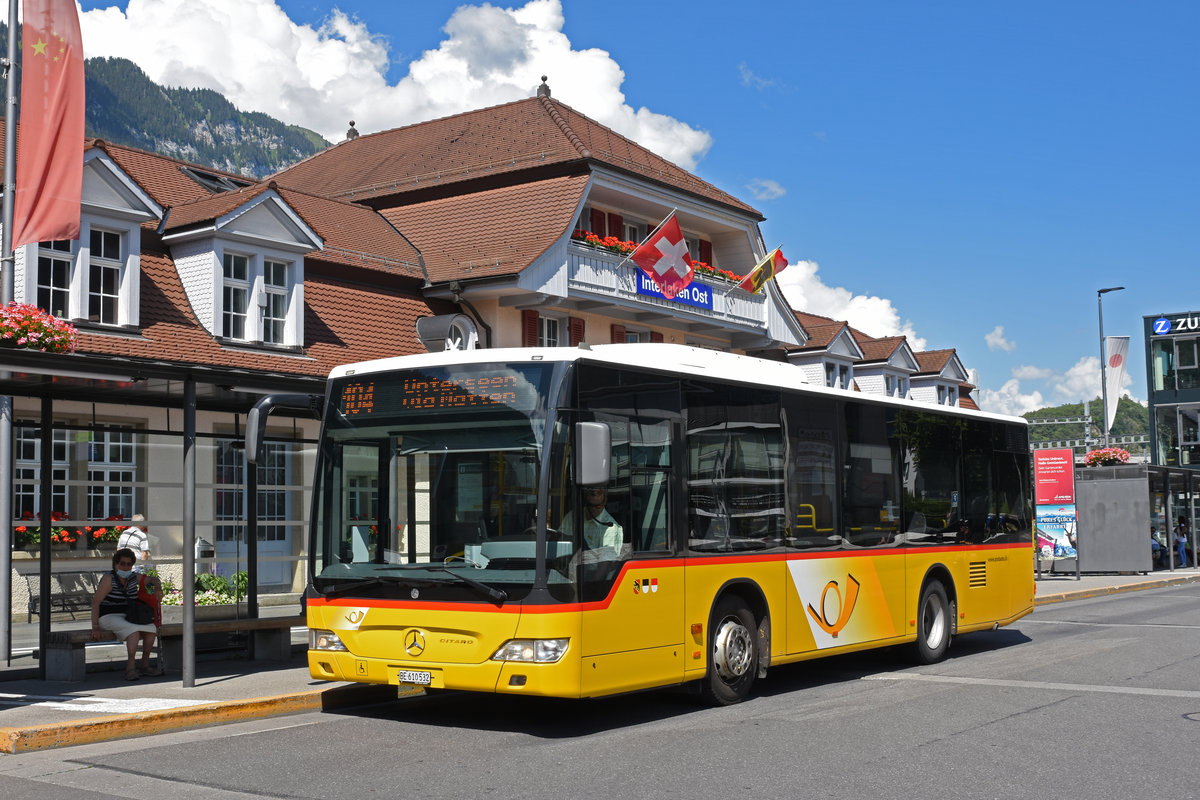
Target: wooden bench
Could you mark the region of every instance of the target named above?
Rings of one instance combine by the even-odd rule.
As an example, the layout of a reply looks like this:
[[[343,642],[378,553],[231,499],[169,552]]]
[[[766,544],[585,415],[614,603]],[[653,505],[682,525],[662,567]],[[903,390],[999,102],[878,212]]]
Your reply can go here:
[[[59,571],[50,573],[50,611],[70,612],[73,620],[76,611],[89,611],[93,597],[97,589],[99,573],[92,571]],[[27,622],[31,622],[34,614],[41,614],[40,574],[25,574],[29,596]]]
[[[286,661],[291,659],[291,628],[307,626],[305,615],[292,616],[198,621],[194,622],[194,632],[197,637],[205,635],[240,632],[252,634],[255,660]],[[46,680],[82,682],[86,671],[86,645],[92,641],[90,629],[84,630],[51,631],[46,643]],[[158,640],[160,644],[159,655],[164,667],[177,669],[182,662],[182,640],[184,629],[182,623],[171,623],[160,626]],[[101,631],[99,642],[118,642],[111,632]]]

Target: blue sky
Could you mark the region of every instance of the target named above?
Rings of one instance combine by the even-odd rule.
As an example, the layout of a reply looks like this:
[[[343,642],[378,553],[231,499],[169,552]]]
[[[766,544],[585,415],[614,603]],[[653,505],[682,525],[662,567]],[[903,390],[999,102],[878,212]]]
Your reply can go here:
[[[363,133],[529,96],[545,73],[555,97],[661,153],[762,210],[767,245],[780,244],[792,264],[779,281],[801,309],[845,320],[874,335],[906,333],[919,349],[955,348],[966,366],[979,372],[981,406],[1012,414],[1100,395],[1097,288],[1126,286],[1104,300],[1105,333],[1132,336],[1127,391],[1138,401],[1146,398],[1141,316],[1200,308],[1200,113],[1198,106],[1200,4],[1181,0],[1013,2],[708,2],[606,3],[536,0],[518,6],[370,0],[133,0],[117,5],[89,0],[82,4],[85,53],[131,57],[161,84],[215,87],[238,104],[340,138],[351,118]]]

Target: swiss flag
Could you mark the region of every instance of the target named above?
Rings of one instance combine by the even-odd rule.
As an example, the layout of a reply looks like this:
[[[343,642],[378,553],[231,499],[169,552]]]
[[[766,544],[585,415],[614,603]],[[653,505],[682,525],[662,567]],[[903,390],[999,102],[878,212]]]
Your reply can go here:
[[[79,238],[84,126],[84,71],[82,42],[75,0],[23,0],[21,115],[15,194],[13,248],[33,242]]]
[[[649,237],[632,253],[631,258],[658,287],[665,298],[672,299],[692,281],[694,273],[690,256],[677,220],[673,214]]]

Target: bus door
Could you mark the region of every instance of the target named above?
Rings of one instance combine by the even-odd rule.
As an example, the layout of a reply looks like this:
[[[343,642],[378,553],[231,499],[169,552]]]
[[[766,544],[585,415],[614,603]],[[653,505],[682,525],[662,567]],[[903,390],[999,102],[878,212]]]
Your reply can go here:
[[[580,546],[576,577],[582,603],[581,638],[582,669],[581,686],[583,696],[634,689],[683,679],[684,568],[674,554],[671,466],[673,421],[669,419],[633,418],[598,412],[593,419],[609,424],[612,436],[611,480],[604,490],[603,529],[570,510],[563,520]],[[584,508],[583,517],[593,512],[584,507],[601,495],[592,487],[576,487],[578,508]]]

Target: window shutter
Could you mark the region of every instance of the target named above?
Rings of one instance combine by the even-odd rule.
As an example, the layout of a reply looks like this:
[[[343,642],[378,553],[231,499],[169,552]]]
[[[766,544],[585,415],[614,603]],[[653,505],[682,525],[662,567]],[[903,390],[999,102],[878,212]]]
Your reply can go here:
[[[623,220],[621,214],[612,213],[608,213],[608,235],[622,239],[624,235]]]
[[[521,311],[522,319],[522,346],[527,347],[534,347],[538,345],[539,323],[539,316],[537,311],[532,309],[527,309]]]
[[[625,326],[616,324],[611,325],[611,343],[624,343],[625,341],[626,331]]]
[[[664,335],[660,332],[654,331],[650,331],[650,342],[655,343],[664,343]]]
[[[593,208],[591,211],[591,232],[601,238],[606,237],[606,216],[605,212]]]
[[[704,263],[712,265],[712,244],[710,241],[701,239],[699,242],[699,259]]]
[[[569,320],[569,345],[573,347],[582,343],[585,338],[585,319],[570,317]]]

